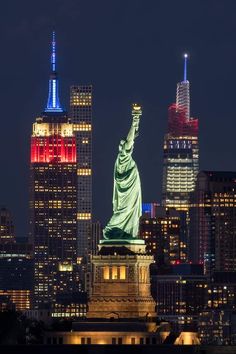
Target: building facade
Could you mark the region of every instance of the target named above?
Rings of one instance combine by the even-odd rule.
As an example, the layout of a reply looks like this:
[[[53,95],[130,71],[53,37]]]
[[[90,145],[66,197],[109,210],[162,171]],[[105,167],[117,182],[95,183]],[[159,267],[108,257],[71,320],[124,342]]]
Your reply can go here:
[[[91,85],[83,86],[72,86],[70,92],[70,115],[73,123],[73,127],[76,139],[77,155],[78,156],[77,163],[77,191],[78,195],[77,206],[77,238],[78,244],[77,253],[79,258],[85,258],[86,263],[89,251],[88,248],[88,236],[90,231],[92,220],[92,87]]]
[[[11,243],[15,242],[15,234],[13,221],[11,213],[7,208],[3,207],[1,207],[0,210],[0,244],[8,243],[11,242]]]
[[[174,331],[197,331],[197,328],[199,316],[199,312],[204,309],[207,296],[207,278],[200,272],[192,271],[191,266],[187,264],[182,264],[180,268],[177,267],[172,274],[158,275],[152,277],[152,292],[157,304],[157,312],[159,317],[172,323]]]
[[[147,254],[154,256],[155,263],[160,266],[174,264],[178,262],[184,262],[186,259],[186,249],[182,247],[185,244],[182,245],[180,237],[180,216],[179,212],[173,209],[166,208],[162,207],[156,207],[155,217],[149,217],[150,214],[146,212],[140,220],[140,237],[145,240],[146,246]]]
[[[198,327],[199,336],[202,344],[215,344],[236,345],[236,311],[235,313],[236,305],[236,272],[214,272],[209,279],[206,306],[200,313]]]
[[[58,79],[56,69],[55,35],[53,33],[51,63],[52,69],[49,82],[49,92],[47,104],[45,110],[33,125],[31,140],[30,185],[30,215],[31,239],[33,244],[35,264],[34,273],[34,309],[51,307],[55,303],[56,295],[62,292],[73,292],[75,285],[76,245],[77,227],[76,223],[77,203],[77,176],[76,153],[76,143],[73,131],[73,124],[60,104],[58,90]]]
[[[33,260],[34,259],[15,255],[10,257],[5,255],[5,257],[0,257],[0,298],[4,296],[8,297],[10,302],[14,305],[14,309],[17,311],[24,311],[31,308],[32,302],[33,278]]]
[[[195,192],[194,192],[191,212],[191,261],[204,264],[205,273],[210,274],[214,271],[236,271],[236,249],[235,245],[236,229],[236,172],[212,171],[202,171],[198,174]]]

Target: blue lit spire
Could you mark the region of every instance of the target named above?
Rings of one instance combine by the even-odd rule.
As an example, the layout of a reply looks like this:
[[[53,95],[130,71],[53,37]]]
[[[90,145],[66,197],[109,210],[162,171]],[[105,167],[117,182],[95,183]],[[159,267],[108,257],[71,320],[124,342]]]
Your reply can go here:
[[[187,74],[188,54],[185,53],[184,56],[184,74],[183,81],[177,83],[176,100],[176,104],[181,107],[185,109],[186,113],[185,112],[186,120],[188,120],[190,119],[190,84],[188,80],[187,79]]]
[[[51,51],[51,61],[50,59],[51,65],[51,72],[49,82],[49,88],[47,105],[44,111],[47,112],[63,112],[59,99],[59,95],[58,88],[59,84],[56,69],[56,45],[55,34],[54,30],[52,34]]]
[[[184,80],[182,81],[186,82],[187,80],[187,68],[188,54],[185,53],[184,56]]]

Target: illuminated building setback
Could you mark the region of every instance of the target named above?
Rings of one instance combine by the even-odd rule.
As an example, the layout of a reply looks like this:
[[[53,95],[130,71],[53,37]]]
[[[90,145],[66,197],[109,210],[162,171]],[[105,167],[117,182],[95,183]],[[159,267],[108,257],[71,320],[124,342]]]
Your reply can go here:
[[[57,293],[68,293],[72,292],[75,284],[74,279],[74,267],[76,263],[76,240],[77,230],[76,223],[77,201],[77,177],[76,154],[76,143],[73,131],[73,126],[65,111],[61,107],[58,94],[58,81],[56,67],[55,34],[53,34],[51,63],[52,71],[49,82],[49,94],[46,108],[40,117],[36,118],[31,138],[30,191],[31,236],[34,247],[35,270],[34,275],[34,305],[35,309],[50,307],[55,301]]]
[[[88,247],[88,241],[92,220],[92,85],[84,85],[82,86],[72,86],[70,93],[70,115],[73,123],[74,131],[76,137],[77,157],[78,155],[77,164],[77,185],[78,191],[77,208],[77,239],[78,243],[77,254],[79,258],[87,257],[89,252]]]

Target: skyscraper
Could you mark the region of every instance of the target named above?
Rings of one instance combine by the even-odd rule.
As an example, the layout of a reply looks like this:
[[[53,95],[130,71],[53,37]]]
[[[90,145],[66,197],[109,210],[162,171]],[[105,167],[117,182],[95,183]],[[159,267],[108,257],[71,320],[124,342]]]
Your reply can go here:
[[[49,81],[49,89],[47,105],[43,112],[33,125],[31,140],[30,188],[31,236],[34,247],[35,268],[34,273],[34,308],[43,308],[51,306],[55,301],[56,295],[61,292],[71,292],[74,287],[74,269],[76,262],[76,237],[77,233],[76,218],[77,207],[76,144],[72,123],[63,109],[59,101],[58,80],[56,69],[56,50],[55,33],[53,33],[51,60],[51,73]]]
[[[191,261],[204,264],[205,273],[210,274],[214,271],[236,271],[236,172],[214,171],[202,171],[198,174],[196,188],[193,197],[193,204],[190,211],[191,219]]]
[[[85,85],[83,86],[72,86],[70,93],[70,115],[73,123],[74,131],[76,138],[77,154],[78,158],[77,163],[77,186],[78,190],[77,211],[77,230],[78,234],[77,238],[78,242],[78,246],[77,253],[79,258],[87,257],[89,252],[88,247],[88,241],[92,220],[92,85]]]
[[[190,195],[194,190],[196,178],[199,169],[198,156],[198,119],[190,117],[190,85],[187,79],[187,61],[188,57],[185,53],[184,60],[184,75],[183,80],[177,84],[176,103],[171,105],[168,110],[168,130],[164,140],[164,158],[163,175],[162,198],[162,205],[169,207],[173,207],[179,210],[187,211],[190,203]]]
[[[180,241],[182,245],[187,251],[187,261],[189,250],[189,240],[190,236],[189,229],[189,215],[190,199],[195,187],[196,178],[199,168],[198,128],[198,119],[190,116],[190,84],[187,78],[187,65],[188,55],[184,54],[184,73],[183,80],[177,84],[176,103],[170,105],[168,112],[168,129],[164,139],[164,154],[163,173],[162,196],[162,206],[178,209],[181,215],[181,222]]]

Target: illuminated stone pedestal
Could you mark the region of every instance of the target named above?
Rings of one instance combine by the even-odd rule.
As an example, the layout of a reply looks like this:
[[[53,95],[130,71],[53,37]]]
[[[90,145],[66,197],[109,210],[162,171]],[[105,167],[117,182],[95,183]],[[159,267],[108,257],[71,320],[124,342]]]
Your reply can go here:
[[[99,254],[92,257],[93,274],[91,294],[90,300],[88,306],[87,318],[104,318],[124,319],[156,317],[155,308],[155,303],[150,292],[150,283],[149,266],[153,261],[153,257],[146,255],[145,249],[145,245],[140,239],[140,244],[137,243],[133,244],[123,244],[107,243],[99,245]]]

